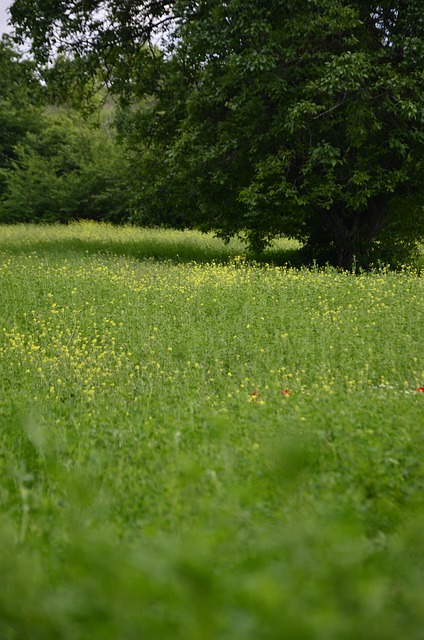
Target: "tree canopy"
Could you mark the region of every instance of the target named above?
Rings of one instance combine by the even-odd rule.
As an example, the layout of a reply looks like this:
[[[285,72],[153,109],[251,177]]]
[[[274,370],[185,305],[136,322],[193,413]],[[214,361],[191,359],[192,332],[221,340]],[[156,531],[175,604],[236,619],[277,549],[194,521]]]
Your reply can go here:
[[[355,260],[365,265],[376,259],[407,255],[424,236],[424,18],[419,0],[368,1],[350,0],[229,0],[147,1],[125,0],[76,0],[64,3],[51,0],[15,0],[10,10],[19,35],[31,38],[35,57],[43,65],[60,50],[79,62],[80,78],[95,71],[124,99],[120,126],[134,153],[134,191],[141,222],[169,223],[215,230],[224,237],[245,231],[254,247],[259,248],[275,235],[285,234],[302,240],[311,254],[349,268]]]

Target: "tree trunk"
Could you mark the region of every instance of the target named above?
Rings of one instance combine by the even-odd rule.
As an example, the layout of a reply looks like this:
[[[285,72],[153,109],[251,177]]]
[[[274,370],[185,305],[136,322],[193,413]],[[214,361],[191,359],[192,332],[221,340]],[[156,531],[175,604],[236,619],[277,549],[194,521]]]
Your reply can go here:
[[[347,270],[352,270],[357,265],[364,268],[368,268],[370,264],[370,258],[373,244],[386,223],[385,209],[386,199],[380,197],[370,202],[367,212],[352,212],[342,215],[340,214],[332,215],[334,240],[337,256],[337,266]]]

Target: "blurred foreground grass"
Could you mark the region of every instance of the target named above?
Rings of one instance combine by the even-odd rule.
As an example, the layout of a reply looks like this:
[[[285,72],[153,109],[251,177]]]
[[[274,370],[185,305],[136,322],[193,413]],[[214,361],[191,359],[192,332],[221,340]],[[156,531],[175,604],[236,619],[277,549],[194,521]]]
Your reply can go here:
[[[6,640],[180,638],[185,640],[350,639],[421,639],[424,626],[423,499],[424,442],[424,349],[421,335],[424,324],[424,278],[412,272],[378,272],[356,276],[330,269],[298,270],[246,264],[235,244],[229,257],[217,258],[216,248],[197,247],[197,263],[171,256],[172,233],[154,236],[167,253],[144,261],[131,231],[90,224],[71,227],[9,227],[0,229],[0,477],[0,638]]]

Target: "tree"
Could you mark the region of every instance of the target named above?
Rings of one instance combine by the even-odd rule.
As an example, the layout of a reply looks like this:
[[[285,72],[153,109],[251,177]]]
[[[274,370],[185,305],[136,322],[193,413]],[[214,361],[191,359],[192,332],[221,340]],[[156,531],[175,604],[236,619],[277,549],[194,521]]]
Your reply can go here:
[[[0,221],[8,223],[19,222],[68,222],[75,219],[94,219],[119,223],[128,220],[129,198],[125,185],[127,169],[125,157],[122,150],[113,138],[102,128],[95,128],[75,115],[67,115],[64,111],[57,110],[43,117],[42,126],[37,133],[28,132],[14,148],[15,158],[4,175],[4,192],[0,202]]]
[[[77,218],[92,218],[112,221],[117,223],[128,220],[129,200],[125,187],[127,167],[123,151],[110,131],[93,120],[84,120],[75,113],[67,115],[65,111],[51,106],[51,100],[61,101],[60,83],[56,81],[53,85],[41,83],[33,63],[20,55],[10,37],[4,36],[0,43],[0,63],[2,71],[0,78],[0,222],[68,221]],[[76,74],[72,62],[58,58],[47,68],[46,78],[55,71],[59,78],[69,77],[74,80]],[[99,108],[98,101],[84,100],[84,108],[93,111]],[[91,93],[92,83],[89,90],[78,95],[80,101]]]
[[[4,35],[0,42],[0,66],[1,70],[0,79],[0,198],[4,191],[5,185],[5,172],[16,157],[15,147],[28,131],[37,132],[40,126],[41,112],[40,104],[42,93],[42,88],[36,76],[34,66],[28,61],[23,61],[15,49],[9,36]]]
[[[424,20],[419,0],[366,1],[352,0],[226,0],[151,1],[119,0],[76,0],[66,5],[48,0],[15,0],[11,12],[23,35],[31,36],[38,60],[46,62],[48,52],[55,48],[68,49],[91,67],[104,69],[111,85],[124,96],[137,100],[154,95],[149,108],[130,111],[125,123],[133,147],[141,151],[138,165],[143,179],[137,192],[141,221],[167,222],[215,230],[224,237],[246,231],[253,247],[260,248],[273,236],[284,234],[303,240],[311,256],[321,256],[349,269],[354,261],[366,265],[379,257],[407,256],[424,236]],[[164,31],[161,57],[147,44],[157,42],[159,26]]]

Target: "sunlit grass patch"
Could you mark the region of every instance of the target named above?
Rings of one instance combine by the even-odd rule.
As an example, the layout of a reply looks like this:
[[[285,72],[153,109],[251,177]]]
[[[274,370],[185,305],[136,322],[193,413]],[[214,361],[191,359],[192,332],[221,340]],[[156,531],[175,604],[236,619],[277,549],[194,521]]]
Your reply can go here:
[[[104,253],[141,258],[170,259],[176,262],[208,262],[213,260],[225,262],[237,256],[246,254],[247,246],[241,238],[234,238],[229,243],[225,243],[211,233],[203,233],[193,230],[178,231],[154,228],[147,229],[131,226],[116,226],[106,223],[96,223],[89,221],[80,221],[66,225],[35,225],[28,224],[1,226],[0,233],[0,250],[11,252],[45,252],[58,255],[72,252]],[[281,262],[287,261],[300,246],[297,241],[281,238],[274,241],[269,250],[265,252],[263,259],[274,260]]]

